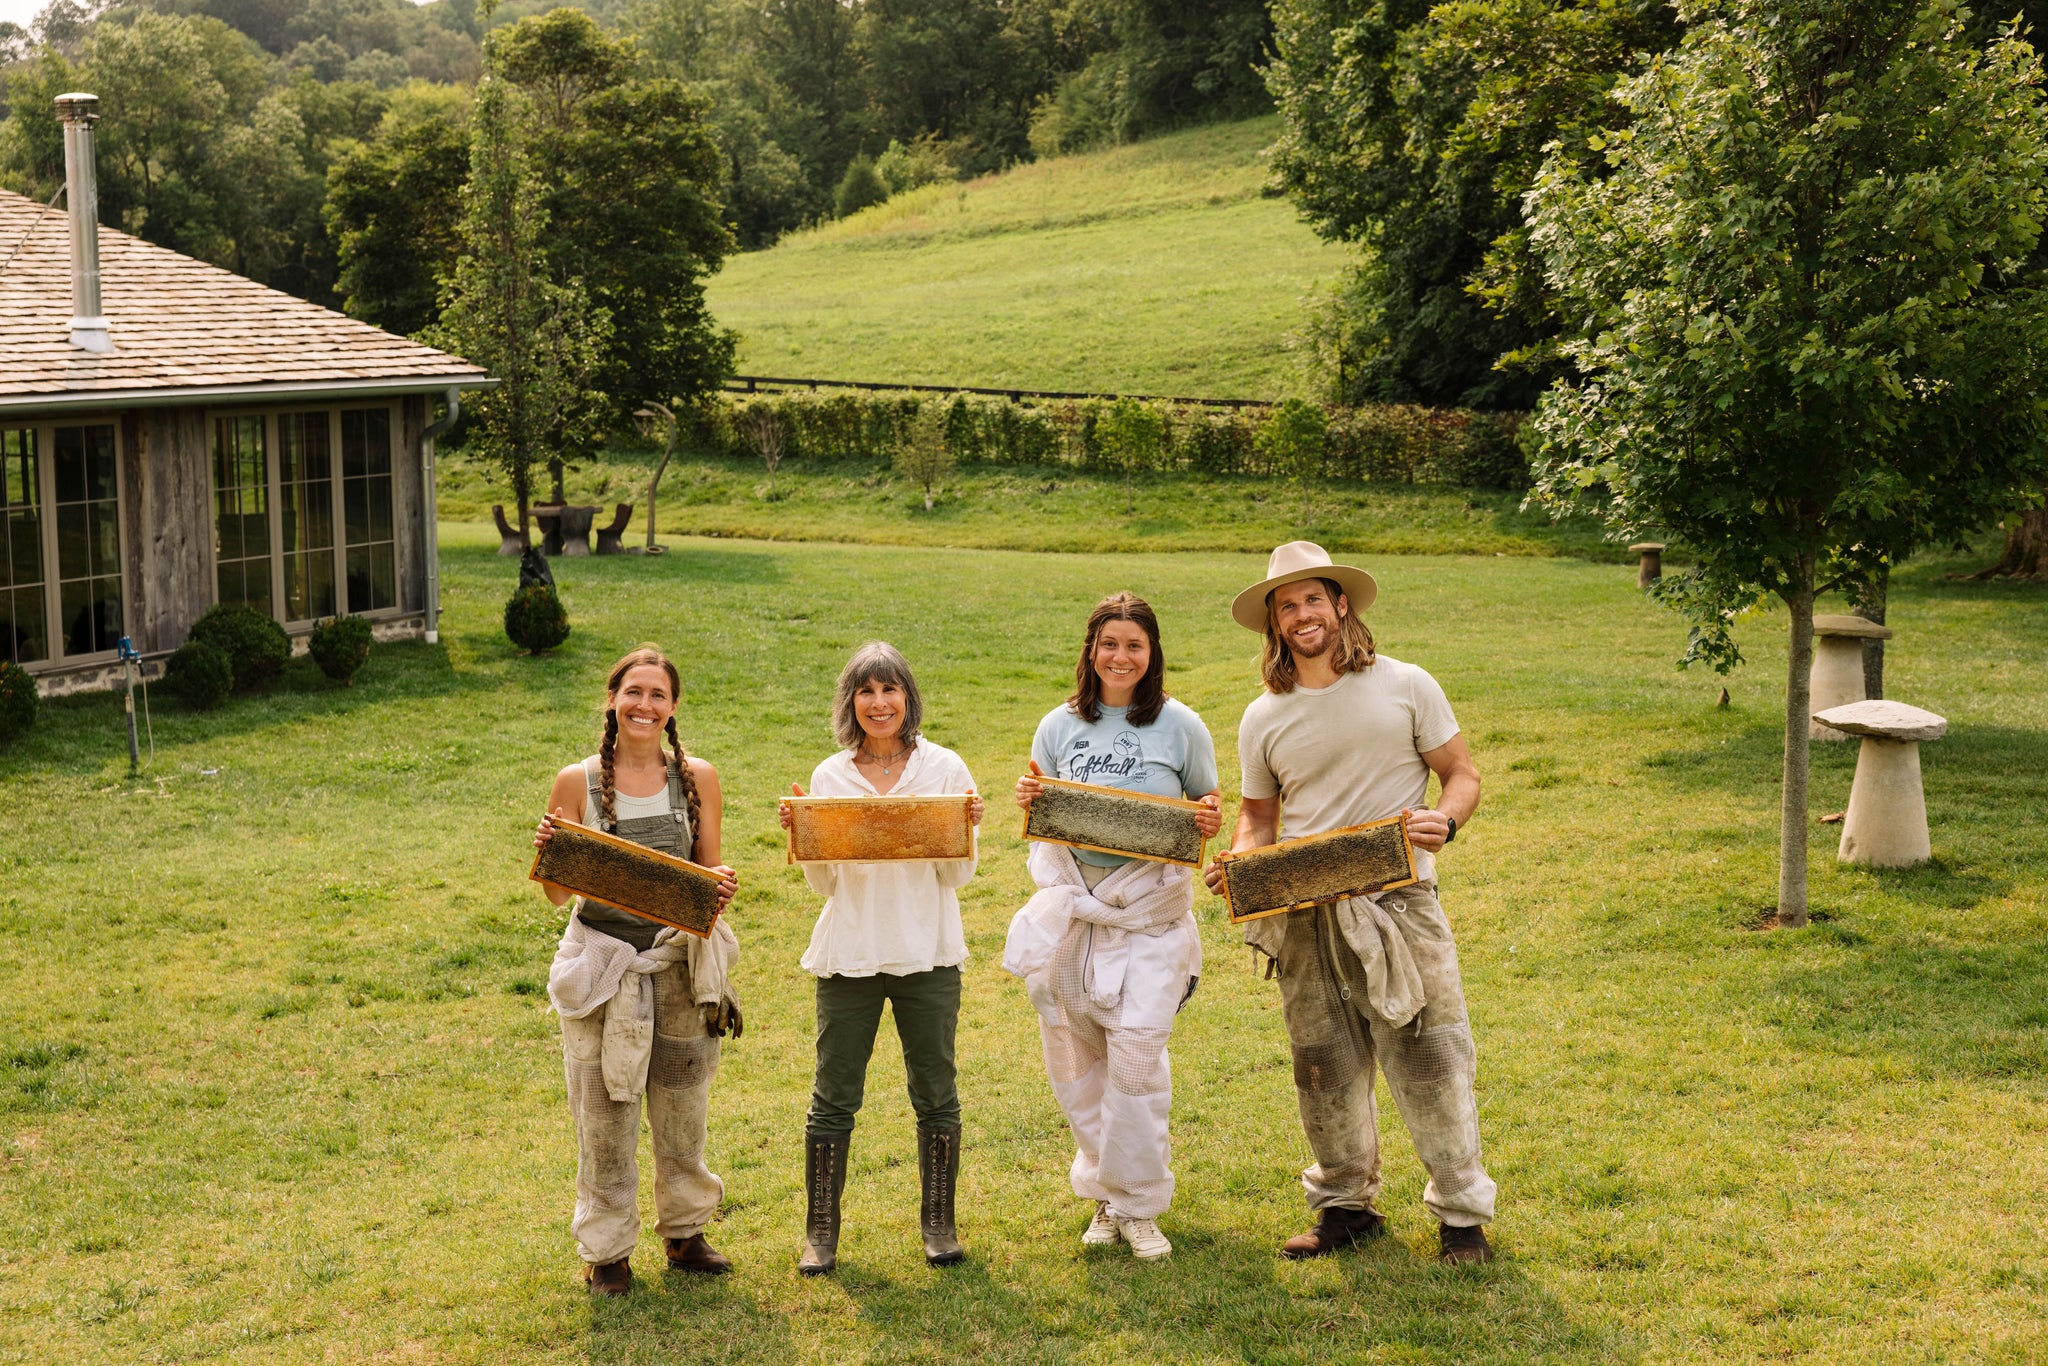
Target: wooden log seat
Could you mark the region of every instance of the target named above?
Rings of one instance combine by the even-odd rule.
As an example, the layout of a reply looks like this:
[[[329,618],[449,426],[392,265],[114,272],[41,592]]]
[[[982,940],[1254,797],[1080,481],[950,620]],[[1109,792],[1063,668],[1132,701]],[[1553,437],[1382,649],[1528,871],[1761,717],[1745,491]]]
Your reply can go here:
[[[612,522],[607,526],[597,528],[595,551],[597,555],[611,555],[624,553],[622,538],[633,513],[633,504],[620,503],[615,505],[615,514]]]

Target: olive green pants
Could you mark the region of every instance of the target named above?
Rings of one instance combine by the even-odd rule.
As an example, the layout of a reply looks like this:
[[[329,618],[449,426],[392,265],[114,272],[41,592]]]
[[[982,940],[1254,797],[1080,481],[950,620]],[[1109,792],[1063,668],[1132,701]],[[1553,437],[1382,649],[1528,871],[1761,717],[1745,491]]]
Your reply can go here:
[[[816,980],[817,1061],[807,1129],[816,1134],[850,1134],[863,1101],[866,1075],[884,1005],[891,1005],[903,1052],[909,1095],[921,1126],[947,1130],[961,1123],[955,1066],[955,1034],[961,996],[961,973],[959,967],[941,967],[922,973],[857,977],[831,976]]]

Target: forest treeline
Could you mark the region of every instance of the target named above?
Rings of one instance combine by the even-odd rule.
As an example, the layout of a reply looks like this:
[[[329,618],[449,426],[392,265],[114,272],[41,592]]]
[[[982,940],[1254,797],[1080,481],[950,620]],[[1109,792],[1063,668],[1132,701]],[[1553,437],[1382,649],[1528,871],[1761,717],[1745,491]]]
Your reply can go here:
[[[30,29],[0,26],[0,185],[43,197],[61,180],[61,142],[49,98],[66,89],[89,88],[103,96],[100,177],[103,215],[112,225],[403,333],[432,322],[441,280],[452,269],[459,190],[468,166],[470,100],[492,34],[539,22],[550,0],[167,0],[97,6],[93,0],[54,0]],[[1260,72],[1271,30],[1265,0],[588,0],[589,33],[553,32],[556,47],[528,82],[559,113],[605,92],[567,155],[606,159],[606,134],[677,144],[705,134],[712,157],[684,168],[721,216],[732,247],[755,248],[802,224],[857,209],[908,186],[1271,107]]]

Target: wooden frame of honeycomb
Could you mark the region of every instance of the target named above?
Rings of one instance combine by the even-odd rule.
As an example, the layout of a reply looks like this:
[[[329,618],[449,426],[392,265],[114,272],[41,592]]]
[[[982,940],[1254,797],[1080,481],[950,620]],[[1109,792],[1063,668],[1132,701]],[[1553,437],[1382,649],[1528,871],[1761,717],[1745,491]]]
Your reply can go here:
[[[529,878],[562,886],[579,894],[701,938],[708,938],[719,916],[718,875],[707,868],[588,826],[557,818],[553,837],[538,849]]]
[[[965,794],[936,796],[792,797],[783,799],[794,813],[788,840],[788,862],[871,862],[969,859],[976,856],[975,833],[969,812],[973,797]]]
[[[1395,817],[1234,853],[1219,853],[1216,864],[1222,872],[1222,892],[1230,907],[1230,922],[1240,923],[1352,897],[1404,887],[1419,882],[1404,817]]]
[[[1041,790],[1025,813],[1023,838],[1158,862],[1200,867],[1208,839],[1196,827],[1195,816],[1202,808],[1198,802],[1051,778],[1040,778]]]

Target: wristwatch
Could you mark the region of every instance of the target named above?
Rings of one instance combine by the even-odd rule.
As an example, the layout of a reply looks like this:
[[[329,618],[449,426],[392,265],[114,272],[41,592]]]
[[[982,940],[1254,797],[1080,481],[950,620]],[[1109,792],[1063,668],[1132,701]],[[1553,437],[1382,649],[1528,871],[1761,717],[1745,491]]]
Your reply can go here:
[[[1448,826],[1448,832],[1444,841],[1446,845],[1455,840],[1458,829],[1458,823],[1455,818],[1445,815]]]

